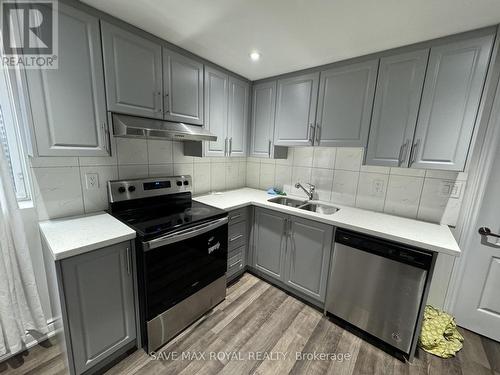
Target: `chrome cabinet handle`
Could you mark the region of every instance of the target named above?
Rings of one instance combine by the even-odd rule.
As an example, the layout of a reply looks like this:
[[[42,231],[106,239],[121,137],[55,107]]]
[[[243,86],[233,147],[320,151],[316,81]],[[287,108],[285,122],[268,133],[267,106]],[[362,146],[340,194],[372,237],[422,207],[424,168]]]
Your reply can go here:
[[[243,237],[243,234],[238,234],[240,235],[237,235],[229,239],[229,242],[232,242],[239,239]]]
[[[108,152],[111,150],[109,150],[110,144],[109,129],[105,122],[102,122],[101,124],[101,128],[103,135],[103,141],[105,150]]]
[[[316,125],[315,133],[316,145],[318,145],[319,146],[321,138],[321,126],[318,122]]]
[[[227,145],[228,139],[226,136],[224,144],[224,156],[227,156],[227,152],[228,148]]]
[[[169,95],[170,94],[166,93],[164,95],[164,111],[165,113],[169,113],[170,112],[168,108],[168,99]]]
[[[229,140],[229,156],[231,156],[232,152],[232,137],[230,137]]]
[[[491,228],[485,227],[481,227],[480,229],[479,227],[478,233],[482,236],[489,236],[497,238],[500,238],[500,234],[492,233],[490,229]]]
[[[127,273],[129,274],[131,273],[130,250],[128,246],[126,249],[126,259]]]
[[[284,223],[284,227],[283,234],[286,238],[287,235],[288,225],[288,220],[289,219],[285,218]]]
[[[240,215],[242,214],[237,214],[229,217],[229,221],[236,219],[242,216]]]
[[[419,139],[414,143],[413,144],[411,149],[410,158],[411,159],[409,165],[411,166],[415,163],[416,159],[416,154],[417,154],[420,142],[420,139]]]
[[[315,127],[312,123],[310,124],[309,125],[309,134],[308,138],[311,145],[314,145],[315,133]]]
[[[408,144],[409,142],[409,140],[407,140],[401,145],[398,157],[398,167],[400,167],[404,162],[406,158]]]
[[[271,150],[272,142],[269,138],[268,145],[268,156],[271,157]]]

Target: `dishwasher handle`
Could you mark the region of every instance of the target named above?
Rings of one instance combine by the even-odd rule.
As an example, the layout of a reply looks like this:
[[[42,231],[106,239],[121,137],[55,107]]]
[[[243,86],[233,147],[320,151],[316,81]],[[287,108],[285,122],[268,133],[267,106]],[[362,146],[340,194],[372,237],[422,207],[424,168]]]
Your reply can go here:
[[[336,229],[335,242],[360,250],[387,258],[413,266],[427,270],[429,270],[432,264],[433,254],[424,250],[383,239],[343,229]]]

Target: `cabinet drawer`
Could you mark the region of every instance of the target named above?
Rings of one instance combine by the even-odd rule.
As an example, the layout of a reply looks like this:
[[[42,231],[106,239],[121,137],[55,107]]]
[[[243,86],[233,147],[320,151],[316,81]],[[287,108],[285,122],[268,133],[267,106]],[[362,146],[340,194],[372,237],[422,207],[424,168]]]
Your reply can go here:
[[[227,277],[229,277],[233,275],[239,271],[243,269],[244,264],[245,250],[245,246],[242,247],[234,251],[229,255],[227,273]]]
[[[229,212],[228,217],[229,225],[244,221],[247,219],[247,211],[248,213],[247,206],[243,208],[237,209]]]
[[[230,225],[228,229],[228,252],[231,252],[233,250],[246,244],[247,236],[247,222],[243,221],[236,224]]]

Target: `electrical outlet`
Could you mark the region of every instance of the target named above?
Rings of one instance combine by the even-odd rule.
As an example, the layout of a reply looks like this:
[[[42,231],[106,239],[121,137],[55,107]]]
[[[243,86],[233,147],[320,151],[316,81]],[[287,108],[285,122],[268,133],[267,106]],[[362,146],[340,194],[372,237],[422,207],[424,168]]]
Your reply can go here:
[[[458,199],[460,198],[462,189],[462,182],[450,181],[442,181],[439,192],[440,196],[449,198]]]
[[[379,195],[383,194],[384,190],[384,186],[385,184],[383,180],[378,179],[373,181],[373,194],[378,195]]]
[[[99,181],[98,174],[96,173],[86,173],[85,178],[86,176],[86,186],[87,190],[96,189],[100,188],[99,187]]]

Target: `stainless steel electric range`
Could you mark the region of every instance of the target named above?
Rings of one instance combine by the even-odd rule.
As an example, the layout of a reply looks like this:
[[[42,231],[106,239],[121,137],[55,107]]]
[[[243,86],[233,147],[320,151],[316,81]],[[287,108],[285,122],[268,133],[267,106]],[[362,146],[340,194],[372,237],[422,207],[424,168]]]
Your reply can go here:
[[[175,336],[190,324],[224,299],[226,294],[227,249],[227,212],[192,200],[192,181],[190,176],[173,176],[168,177],[113,181],[108,182],[109,204],[110,214],[127,224],[137,232],[136,247],[136,257],[142,338],[148,352],[154,351]]]

